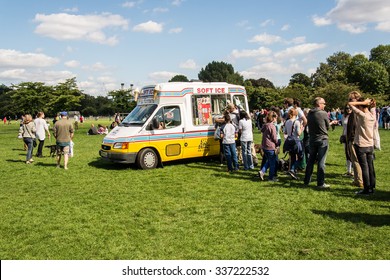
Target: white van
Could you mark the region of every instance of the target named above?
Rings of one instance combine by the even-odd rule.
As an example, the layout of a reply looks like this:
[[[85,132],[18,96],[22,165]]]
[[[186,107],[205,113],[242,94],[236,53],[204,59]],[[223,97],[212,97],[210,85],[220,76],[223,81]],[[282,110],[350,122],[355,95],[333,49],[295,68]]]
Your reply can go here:
[[[242,110],[249,111],[245,87],[226,83],[178,82],[171,82],[143,87],[139,93],[135,93],[137,101],[137,105],[127,117],[104,138],[99,153],[102,158],[115,162],[128,163],[136,163],[141,169],[153,169],[165,162],[182,159],[219,155],[220,147],[219,140],[214,140],[214,117],[222,115],[228,103],[232,102]]]

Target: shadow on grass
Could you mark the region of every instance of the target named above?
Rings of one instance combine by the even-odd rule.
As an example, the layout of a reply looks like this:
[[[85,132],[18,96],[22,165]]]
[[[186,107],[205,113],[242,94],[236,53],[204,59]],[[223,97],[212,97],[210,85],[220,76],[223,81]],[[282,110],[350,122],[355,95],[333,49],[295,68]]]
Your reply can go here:
[[[313,213],[318,215],[327,216],[333,219],[338,220],[344,220],[348,222],[358,223],[362,223],[362,222],[370,226],[376,227],[389,226],[390,224],[390,215],[386,214],[381,215],[362,213],[345,212],[339,213],[332,211],[312,210]]]
[[[137,169],[137,167],[133,164],[124,164],[116,163],[97,158],[97,159],[88,163],[89,166],[92,167],[100,169],[111,170],[122,170],[133,169]]]

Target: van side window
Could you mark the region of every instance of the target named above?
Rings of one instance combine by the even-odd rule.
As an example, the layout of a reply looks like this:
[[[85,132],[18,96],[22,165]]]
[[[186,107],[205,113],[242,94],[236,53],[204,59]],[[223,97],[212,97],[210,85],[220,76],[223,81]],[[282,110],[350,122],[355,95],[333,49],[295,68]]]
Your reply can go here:
[[[219,95],[195,95],[192,97],[193,125],[213,125],[214,119],[217,116],[222,116],[227,104],[227,95],[223,94]]]
[[[167,129],[175,127],[181,125],[182,121],[181,120],[181,115],[180,108],[177,106],[166,106],[161,108],[160,108],[156,114],[153,118],[153,121],[158,124],[158,129]]]
[[[245,98],[244,96],[240,95],[234,95],[233,98],[233,103],[238,107],[241,109],[242,109],[248,112],[249,110],[249,108],[244,108],[246,107]]]

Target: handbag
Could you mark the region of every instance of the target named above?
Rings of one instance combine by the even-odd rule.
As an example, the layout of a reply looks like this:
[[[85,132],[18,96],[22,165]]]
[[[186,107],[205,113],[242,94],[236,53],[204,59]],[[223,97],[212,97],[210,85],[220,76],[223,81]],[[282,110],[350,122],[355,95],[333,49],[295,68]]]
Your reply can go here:
[[[295,120],[292,125],[292,129],[291,133],[285,140],[283,146],[283,153],[292,152],[297,151],[298,149],[296,141],[293,137],[292,135],[294,130],[294,125],[296,120]]]
[[[381,150],[380,139],[379,131],[378,130],[378,126],[374,127],[373,139],[374,141],[374,149]]]
[[[346,143],[346,135],[341,135],[339,139],[339,142],[342,143]]]

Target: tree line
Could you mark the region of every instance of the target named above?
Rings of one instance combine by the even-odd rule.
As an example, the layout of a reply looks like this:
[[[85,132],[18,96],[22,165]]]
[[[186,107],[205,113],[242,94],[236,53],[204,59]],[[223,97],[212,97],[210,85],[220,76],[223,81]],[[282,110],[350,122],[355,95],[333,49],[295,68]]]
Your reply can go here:
[[[204,82],[226,82],[245,86],[248,96],[249,105],[251,109],[267,108],[281,105],[284,98],[289,97],[299,99],[302,103],[302,107],[311,107],[313,98],[319,95],[327,100],[327,109],[344,107],[346,100],[347,93],[354,90],[360,91],[363,95],[375,98],[379,106],[389,105],[390,99],[390,45],[379,45],[371,50],[368,58],[362,54],[352,55],[345,52],[337,52],[330,56],[316,68],[316,72],[309,77],[302,73],[296,73],[292,75],[288,85],[283,87],[275,87],[272,82],[264,78],[244,80],[243,76],[236,72],[231,64],[224,62],[213,61],[200,70],[198,74],[198,79]],[[45,112],[47,116],[53,116],[62,111],[79,111],[85,116],[112,115],[116,112],[129,112],[136,106],[130,89],[121,89],[108,92],[106,96],[99,96],[95,97],[82,92],[77,86],[76,78],[71,78],[62,83],[52,86],[39,82],[24,82],[10,86],[0,85],[0,116],[19,116],[26,113],[34,114],[40,111]],[[176,75],[168,82],[183,81],[189,81],[185,75]]]

